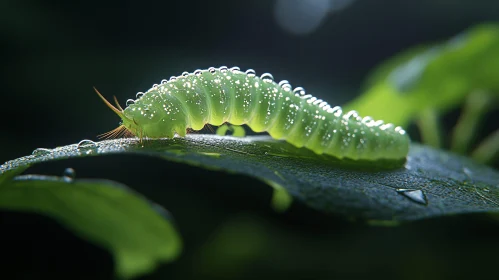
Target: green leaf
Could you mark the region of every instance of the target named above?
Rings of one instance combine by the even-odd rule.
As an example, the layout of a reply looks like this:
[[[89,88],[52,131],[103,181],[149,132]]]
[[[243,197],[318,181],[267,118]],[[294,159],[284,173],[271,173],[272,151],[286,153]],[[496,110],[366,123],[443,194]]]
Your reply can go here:
[[[181,239],[169,220],[162,216],[155,205],[122,184],[106,180],[74,180],[68,177],[62,178],[49,176],[31,175],[22,175],[9,180],[5,180],[0,186],[0,208],[25,212],[32,212],[48,216],[56,220],[79,236],[95,243],[108,250],[114,255],[116,275],[123,278],[131,278],[152,271],[158,264],[174,260],[179,254],[181,250]]]
[[[72,157],[118,153],[129,153],[156,156],[169,160],[215,170],[247,175],[260,179],[278,190],[274,200],[274,207],[282,211],[289,202],[289,196],[283,195],[283,190],[287,191],[292,197],[317,210],[363,220],[400,222],[452,214],[480,212],[499,212],[499,173],[491,168],[476,163],[466,158],[413,143],[407,161],[396,169],[385,162],[378,161],[359,165],[354,162],[316,154],[309,150],[297,148],[283,141],[274,140],[269,137],[255,136],[241,138],[225,136],[192,134],[184,138],[148,140],[142,146],[137,139],[123,139],[111,140],[94,143],[91,149],[79,149],[77,144],[56,148],[49,153],[37,156],[29,156],[8,162],[0,167],[0,172],[14,169],[41,162]]]
[[[476,26],[444,42],[432,45],[414,47],[403,52],[386,61],[376,68],[367,79],[367,88],[359,98],[348,104],[345,108],[357,110],[361,115],[367,115],[400,125],[405,126],[421,112],[428,109],[432,109],[441,112],[454,108],[460,104],[468,94],[477,90],[486,91],[495,96],[499,97],[499,81],[497,77],[499,72],[499,24],[491,23]]]

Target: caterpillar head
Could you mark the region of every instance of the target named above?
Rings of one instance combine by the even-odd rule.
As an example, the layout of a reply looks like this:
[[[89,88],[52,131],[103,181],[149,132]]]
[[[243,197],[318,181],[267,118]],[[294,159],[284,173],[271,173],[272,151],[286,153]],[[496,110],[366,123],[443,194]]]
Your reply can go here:
[[[101,137],[106,138],[116,138],[122,136],[137,136],[141,139],[145,137],[154,138],[159,138],[163,137],[172,138],[176,132],[181,136],[185,136],[186,132],[186,128],[185,115],[178,110],[174,110],[171,108],[162,108],[170,115],[170,119],[166,121],[161,116],[160,112],[157,112],[157,108],[152,106],[133,104],[124,109],[122,109],[115,96],[114,99],[117,107],[114,106],[108,101],[94,88],[96,92],[106,105],[122,119],[121,125],[112,131],[102,134]]]

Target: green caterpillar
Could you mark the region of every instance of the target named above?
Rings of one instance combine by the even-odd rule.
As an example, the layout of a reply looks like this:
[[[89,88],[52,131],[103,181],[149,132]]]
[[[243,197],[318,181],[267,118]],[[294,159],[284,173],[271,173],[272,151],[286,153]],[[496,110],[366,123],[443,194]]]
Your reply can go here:
[[[219,126],[226,122],[236,125],[247,124],[254,132],[267,132],[275,139],[282,139],[297,147],[305,147],[319,154],[325,154],[340,158],[347,158],[355,160],[402,159],[407,156],[410,139],[404,130],[400,127],[374,120],[369,117],[361,118],[356,111],[343,112],[339,106],[332,107],[322,100],[305,93],[304,89],[300,87],[293,89],[287,81],[274,82],[272,75],[266,73],[258,77],[252,69],[242,72],[238,67],[228,68],[224,66],[219,68],[212,67],[206,70],[197,70],[192,73],[185,72],[180,76],[171,78],[155,85],[145,93],[137,93],[137,100],[128,99],[126,109],[122,109],[115,98],[118,109],[112,105],[96,90],[97,94],[122,120],[121,126],[103,135],[113,137],[123,134],[135,135],[141,138],[172,138],[175,134],[184,137],[187,129],[200,130],[207,124]]]

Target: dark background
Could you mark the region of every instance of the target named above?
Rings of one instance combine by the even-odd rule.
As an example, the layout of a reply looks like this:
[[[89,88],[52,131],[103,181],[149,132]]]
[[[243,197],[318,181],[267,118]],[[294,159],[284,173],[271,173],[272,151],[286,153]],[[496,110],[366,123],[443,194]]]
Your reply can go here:
[[[108,99],[115,94],[122,103],[161,80],[185,71],[224,65],[255,69],[258,74],[269,72],[278,80],[286,79],[294,86],[303,86],[310,93],[336,105],[344,104],[360,93],[363,79],[374,66],[398,52],[415,45],[446,39],[475,24],[499,19],[499,1],[429,0],[412,1],[396,0],[358,0],[341,10],[329,14],[317,28],[306,34],[292,33],[277,20],[276,1],[30,1],[1,1],[0,8],[3,81],[1,107],[2,129],[0,162],[29,154],[37,147],[51,148],[90,139],[117,126],[119,120],[95,95],[91,86],[96,86]],[[122,182],[142,192],[171,211],[179,226],[186,248],[179,262],[164,267],[147,279],[186,278],[234,279],[260,277],[298,279],[344,279],[380,276],[384,278],[409,279],[429,278],[438,279],[468,278],[488,275],[497,263],[499,228],[484,217],[452,217],[421,222],[396,228],[371,228],[347,223],[340,218],[322,215],[296,203],[286,214],[275,214],[268,206],[270,189],[255,180],[147,159],[113,156],[100,159],[82,159],[47,164],[29,170],[35,173],[60,175],[66,166],[75,167],[78,177],[108,178]],[[11,262],[0,266],[13,272],[25,271],[26,279],[44,279],[69,271],[64,277],[86,279],[109,274],[112,265],[109,254],[78,239],[50,220],[32,215],[3,212],[2,217],[2,246],[16,242],[17,249],[4,251],[4,255],[11,255]],[[261,229],[275,240],[284,240],[278,247],[241,264],[235,264],[215,254],[204,259],[198,256],[219,227],[235,220]],[[307,23],[307,16],[289,10],[287,23]],[[240,243],[251,244],[252,238],[242,238]],[[200,259],[216,262],[200,265]]]

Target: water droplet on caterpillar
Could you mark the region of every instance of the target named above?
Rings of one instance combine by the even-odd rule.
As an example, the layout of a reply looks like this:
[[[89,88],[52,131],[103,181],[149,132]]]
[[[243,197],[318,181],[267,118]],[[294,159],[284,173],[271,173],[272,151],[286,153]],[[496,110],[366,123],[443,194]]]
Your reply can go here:
[[[386,124],[384,124],[380,126],[380,130],[390,130],[394,128],[394,125],[390,123]]]
[[[52,150],[51,149],[43,148],[38,148],[34,150],[33,149],[32,155],[36,156],[40,156],[50,154],[52,153]]]
[[[369,123],[374,121],[372,117],[368,116],[367,116],[362,119],[362,123]]]
[[[136,96],[136,100],[137,99],[141,98],[144,94],[143,92],[137,92]]]
[[[240,68],[236,66],[237,67],[234,67],[230,68],[230,71],[234,73],[240,72]]]
[[[225,73],[228,71],[228,67],[226,66],[222,66],[218,69],[220,69],[220,72]]]
[[[342,113],[342,108],[340,106],[336,106],[332,108],[328,108],[327,111],[328,113],[332,113],[339,117]]]
[[[261,79],[266,82],[273,82],[274,80],[274,78],[272,74],[268,73],[265,73],[261,75],[260,78]]]
[[[97,151],[98,147],[96,143],[90,140],[86,139],[85,139],[83,140],[82,140],[78,143],[77,148],[80,152],[87,154],[90,154],[96,151]]]
[[[162,79],[161,82],[161,84],[165,84],[169,81],[166,79]]]
[[[199,76],[202,74],[202,70],[198,69],[194,71],[194,75]]]
[[[311,104],[316,101],[317,101],[317,98],[312,96],[311,97],[307,99],[307,103]]]
[[[328,104],[326,101],[322,101],[319,105],[319,108],[326,108],[324,107],[329,105]]]
[[[176,76],[172,76],[169,78],[169,82],[174,82],[178,79],[177,78]]]
[[[251,69],[249,69],[245,71],[245,74],[249,77],[255,77],[256,75],[256,74],[255,70]]]
[[[210,67],[209,69],[208,67],[208,71],[212,74],[216,73],[216,68],[214,67]]]
[[[63,173],[63,178],[62,176],[63,181],[67,182],[68,183],[72,182],[76,176],[75,171],[73,168],[66,168]]]
[[[360,116],[359,115],[357,111],[353,110],[352,110],[348,112],[342,117],[346,120],[355,119]]]
[[[402,127],[398,126],[396,127],[395,127],[394,131],[402,135],[404,135],[406,133],[404,129]]]
[[[422,190],[416,189],[397,189],[396,192],[406,197],[415,202],[421,204],[426,205],[429,203],[428,202],[425,195]]]
[[[182,73],[183,78],[184,77],[188,77],[189,76],[189,72],[185,71]]]
[[[128,99],[126,102],[126,106],[131,106],[129,105],[135,104],[135,100],[131,99]]]
[[[285,91],[291,91],[292,87],[290,83],[286,80],[281,80],[283,81],[280,81],[278,85]]]
[[[282,87],[283,85],[288,84],[290,83],[286,80],[282,80],[277,84]]]
[[[305,89],[302,87],[296,87],[293,91],[294,94],[298,94],[302,96],[304,96],[306,93]]]
[[[378,127],[384,124],[384,121],[382,120],[376,120],[378,121],[373,121],[372,124],[372,126]]]
[[[156,88],[160,85],[157,84],[153,84],[152,87],[153,88],[155,89]]]

